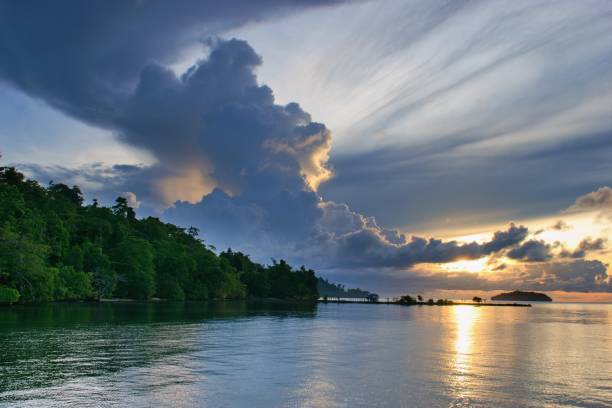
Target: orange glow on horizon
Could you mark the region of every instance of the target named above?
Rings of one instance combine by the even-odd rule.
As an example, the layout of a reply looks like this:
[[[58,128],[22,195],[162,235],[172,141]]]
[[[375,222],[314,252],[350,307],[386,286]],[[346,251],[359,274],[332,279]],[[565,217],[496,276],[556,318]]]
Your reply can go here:
[[[483,258],[472,260],[463,260],[447,263],[441,265],[444,270],[451,272],[470,272],[474,273],[486,271],[489,257],[483,257]]]

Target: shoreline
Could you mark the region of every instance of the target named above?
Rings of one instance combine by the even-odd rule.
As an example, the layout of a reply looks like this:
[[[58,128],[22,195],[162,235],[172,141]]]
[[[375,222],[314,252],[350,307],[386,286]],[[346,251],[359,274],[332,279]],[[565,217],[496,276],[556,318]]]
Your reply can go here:
[[[366,304],[387,305],[410,306],[448,306],[503,307],[532,307],[532,303],[485,303],[454,301],[446,301],[442,303],[431,303],[425,302],[403,303],[399,301],[371,301],[340,299],[336,300],[330,299],[326,300],[322,299],[311,300],[305,299],[254,298],[238,299],[187,300],[177,301],[157,298],[145,299],[113,298],[108,298],[104,299],[77,300],[69,301],[53,301],[37,303],[22,303],[0,304],[0,307],[11,307],[20,306],[66,304],[155,304],[169,303],[200,304],[231,303],[257,303],[280,304],[325,304],[329,303],[340,304]]]
[[[139,299],[121,298],[103,298],[101,299],[88,299],[35,302],[22,303],[18,302],[14,303],[0,303],[0,307],[30,306],[53,305],[90,305],[113,304],[181,304],[206,304],[229,303],[257,303],[280,304],[317,304],[317,299],[291,299],[269,298],[255,298],[233,299],[204,299],[198,300],[194,299],[180,300],[172,300],[160,298]]]

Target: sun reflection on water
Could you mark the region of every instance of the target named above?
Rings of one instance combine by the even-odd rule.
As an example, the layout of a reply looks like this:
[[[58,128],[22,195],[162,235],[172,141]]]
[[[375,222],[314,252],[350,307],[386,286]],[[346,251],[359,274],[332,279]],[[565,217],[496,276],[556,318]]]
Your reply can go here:
[[[474,325],[479,309],[473,306],[454,306],[453,309],[456,328],[455,351],[458,359],[464,357],[470,353],[472,346],[473,338],[472,334]]]
[[[470,390],[474,384],[470,384],[473,380],[472,375],[472,357],[474,353],[474,327],[480,313],[480,308],[472,306],[452,306],[452,315],[455,325],[454,354],[452,362],[452,370],[451,381],[455,394],[455,403],[470,402]]]
[[[454,343],[454,349],[455,353],[454,360],[454,368],[459,381],[464,381],[471,370],[471,357],[473,353],[474,343],[474,326],[481,309],[473,306],[453,306],[453,315],[456,327],[456,335]]]

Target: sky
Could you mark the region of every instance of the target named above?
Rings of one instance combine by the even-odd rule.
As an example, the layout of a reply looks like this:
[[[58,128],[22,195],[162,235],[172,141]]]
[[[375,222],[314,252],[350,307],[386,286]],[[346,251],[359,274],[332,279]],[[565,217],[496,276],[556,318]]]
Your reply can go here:
[[[0,149],[3,165],[13,165],[41,183],[52,181],[79,185],[88,199],[97,198],[107,204],[124,195],[140,216],[154,216],[186,227],[197,226],[208,244],[244,251],[261,263],[281,258],[313,268],[327,279],[393,296],[406,293],[460,297],[514,289],[547,291],[559,300],[612,301],[610,272],[612,228],[612,5],[609,1],[310,1],[183,1],[180,8],[165,1],[61,1],[43,5],[2,0],[0,4]]]

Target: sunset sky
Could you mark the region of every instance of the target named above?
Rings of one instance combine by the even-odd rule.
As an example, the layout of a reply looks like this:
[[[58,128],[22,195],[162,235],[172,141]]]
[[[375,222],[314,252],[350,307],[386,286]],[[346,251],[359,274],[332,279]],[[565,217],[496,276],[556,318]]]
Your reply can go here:
[[[203,239],[220,250],[231,246],[263,262],[281,258],[315,269],[318,274],[333,281],[378,292],[382,297],[414,292],[425,296],[468,297],[515,289],[551,292],[556,300],[612,301],[612,113],[612,2],[608,1],[305,1],[186,1],[182,2],[146,1],[68,2],[61,9],[50,2],[30,7],[26,1],[0,5],[0,149],[2,165],[13,165],[41,183],[52,181],[79,185],[87,197],[110,205],[117,196],[125,196],[140,216],[154,216],[186,227],[199,226]]]

